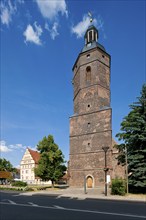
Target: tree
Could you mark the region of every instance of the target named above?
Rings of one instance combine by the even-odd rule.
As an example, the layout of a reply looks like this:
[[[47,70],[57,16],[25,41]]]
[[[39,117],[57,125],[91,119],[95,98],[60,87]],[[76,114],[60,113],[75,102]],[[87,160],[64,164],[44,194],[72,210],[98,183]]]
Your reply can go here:
[[[118,158],[119,162],[123,165],[125,163],[124,150],[127,149],[128,168],[129,178],[129,185],[133,190],[144,192],[144,190],[146,186],[146,164],[145,166],[146,158],[146,84],[144,84],[142,88],[141,95],[141,97],[137,97],[138,101],[129,106],[131,110],[129,114],[126,116],[121,124],[121,130],[122,132],[117,134],[116,137],[118,137],[119,141],[123,140],[125,142],[118,145],[117,146],[117,147],[121,153]]]
[[[16,172],[16,170],[12,165],[10,162],[11,161],[8,161],[4,158],[0,158],[0,171],[5,171],[12,172]]]
[[[40,153],[40,160],[39,160],[37,168],[35,168],[35,175],[39,177],[43,180],[46,181],[51,180],[52,182],[52,186],[54,186],[54,182],[59,180],[64,174],[64,173],[66,170],[66,166],[64,165],[65,161],[64,162],[64,157],[61,150],[60,150],[58,146],[54,141],[54,139],[52,135],[47,136],[49,137],[44,137],[39,143],[37,146],[37,149]]]

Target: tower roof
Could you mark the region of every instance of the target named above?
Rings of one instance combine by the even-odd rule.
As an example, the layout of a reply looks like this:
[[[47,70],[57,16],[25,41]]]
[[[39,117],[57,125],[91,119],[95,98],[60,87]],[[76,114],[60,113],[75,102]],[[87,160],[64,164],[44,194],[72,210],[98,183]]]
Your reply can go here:
[[[93,25],[90,25],[86,31],[84,37],[85,38],[88,31],[93,30],[95,30],[98,34],[98,32],[97,28]]]
[[[85,44],[82,50],[82,52],[84,52],[94,48],[97,47],[103,50],[104,52],[105,50],[105,49],[102,45],[97,42],[98,40],[98,31],[95,26],[91,24],[86,31],[84,36],[85,42]]]
[[[99,43],[97,42],[92,42],[92,44],[86,45],[84,46],[81,52],[85,52],[89,50],[97,47],[106,52],[105,48]]]

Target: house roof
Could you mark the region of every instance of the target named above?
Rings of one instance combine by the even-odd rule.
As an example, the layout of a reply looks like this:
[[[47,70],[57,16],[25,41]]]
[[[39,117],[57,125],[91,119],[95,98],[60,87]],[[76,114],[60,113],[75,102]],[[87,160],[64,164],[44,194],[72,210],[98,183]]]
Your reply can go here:
[[[39,158],[40,160],[40,156],[39,152],[32,150],[28,148],[28,150],[32,157],[36,164],[37,162],[38,164]]]
[[[12,176],[11,172],[5,171],[0,171],[0,178],[7,179],[11,178]]]

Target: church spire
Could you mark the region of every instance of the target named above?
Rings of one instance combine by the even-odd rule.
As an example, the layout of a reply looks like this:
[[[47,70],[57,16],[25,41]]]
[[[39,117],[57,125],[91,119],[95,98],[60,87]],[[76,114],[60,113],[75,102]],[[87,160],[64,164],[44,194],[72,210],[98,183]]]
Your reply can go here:
[[[98,30],[94,27],[96,26],[92,25],[93,19],[91,12],[88,12],[88,16],[90,17],[90,25],[87,30],[84,37],[85,39],[85,45],[91,44],[93,42],[97,42],[98,38]]]
[[[98,38],[98,30],[94,27],[96,26],[90,25],[87,30],[84,37],[85,39],[85,45],[90,44],[94,42],[97,42]]]
[[[91,12],[88,12],[88,16],[90,17],[90,22],[91,24],[93,20]]]

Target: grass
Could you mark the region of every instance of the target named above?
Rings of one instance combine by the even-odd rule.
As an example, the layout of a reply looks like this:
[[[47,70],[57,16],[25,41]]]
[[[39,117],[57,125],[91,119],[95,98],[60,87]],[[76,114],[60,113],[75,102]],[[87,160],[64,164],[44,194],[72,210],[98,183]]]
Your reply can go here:
[[[30,184],[32,185],[28,184],[30,185],[23,187],[19,187],[7,185],[0,185],[0,190],[6,190],[21,191],[37,191],[50,189],[48,190],[54,190],[61,189],[62,187],[58,185],[55,185],[53,189],[52,186],[48,185],[34,185]]]

